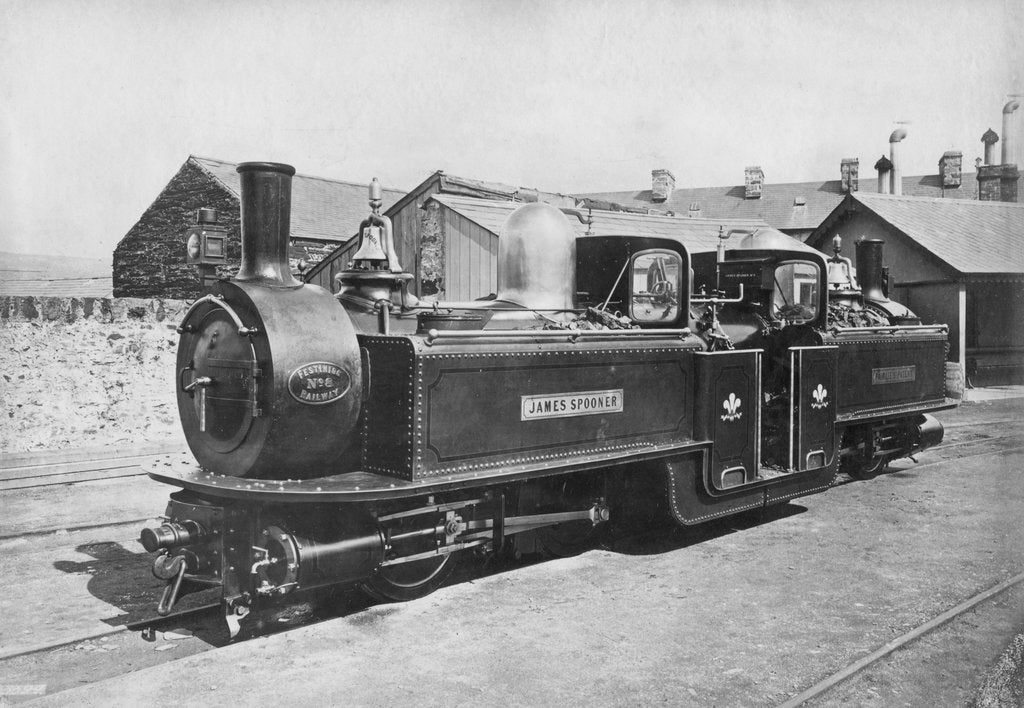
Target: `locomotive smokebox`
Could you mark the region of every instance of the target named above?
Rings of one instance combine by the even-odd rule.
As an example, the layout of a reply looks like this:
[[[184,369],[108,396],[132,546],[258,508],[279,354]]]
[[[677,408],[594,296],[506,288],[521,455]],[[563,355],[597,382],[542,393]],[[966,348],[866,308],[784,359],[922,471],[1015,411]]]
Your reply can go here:
[[[241,267],[234,280],[257,282],[268,286],[298,287],[302,284],[292,276],[289,261],[291,182],[296,169],[289,165],[265,162],[246,162],[236,167],[241,179]]]
[[[884,301],[888,299],[885,294],[883,266],[883,249],[884,241],[880,239],[873,239],[861,238],[856,243],[857,278],[861,287],[863,295],[866,299]]]
[[[209,471],[224,475],[270,479],[306,478],[345,471],[358,465],[358,450],[353,433],[361,405],[363,376],[358,342],[347,313],[325,289],[293,279],[288,261],[292,166],[259,162],[239,165],[242,184],[242,268],[233,280],[215,282],[209,294],[195,301],[182,320],[177,360],[177,393],[179,413],[187,442],[199,463]]]

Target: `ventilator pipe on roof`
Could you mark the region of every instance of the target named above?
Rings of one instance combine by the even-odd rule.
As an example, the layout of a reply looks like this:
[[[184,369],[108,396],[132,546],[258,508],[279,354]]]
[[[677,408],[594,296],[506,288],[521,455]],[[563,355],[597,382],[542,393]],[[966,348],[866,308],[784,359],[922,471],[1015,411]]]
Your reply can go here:
[[[907,132],[905,128],[898,128],[892,132],[889,140],[890,144],[890,159],[892,166],[890,173],[890,193],[897,196],[902,194],[902,169],[899,146],[902,140],[907,137]]]
[[[889,194],[890,174],[892,166],[891,161],[883,155],[879,159],[875,164],[875,169],[877,170],[878,182],[878,192],[881,194]]]
[[[1002,146],[1002,157],[1001,164],[1016,164],[1016,157],[1014,153],[1014,143],[1012,125],[1013,120],[1012,115],[1019,108],[1020,104],[1019,100],[1014,99],[1006,103],[1003,109]]]

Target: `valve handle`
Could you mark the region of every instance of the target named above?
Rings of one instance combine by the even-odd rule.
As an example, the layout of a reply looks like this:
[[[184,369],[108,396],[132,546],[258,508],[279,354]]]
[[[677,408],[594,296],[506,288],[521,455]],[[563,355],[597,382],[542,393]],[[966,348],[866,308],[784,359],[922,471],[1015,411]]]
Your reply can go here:
[[[189,392],[198,387],[208,387],[213,385],[214,381],[211,377],[203,376],[193,378],[192,382],[183,387],[183,391]]]

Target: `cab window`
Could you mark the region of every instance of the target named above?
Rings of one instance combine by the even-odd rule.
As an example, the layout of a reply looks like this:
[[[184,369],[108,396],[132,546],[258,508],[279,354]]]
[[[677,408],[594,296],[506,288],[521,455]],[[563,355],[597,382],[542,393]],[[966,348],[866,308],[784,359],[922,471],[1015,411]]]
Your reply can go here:
[[[774,283],[772,305],[772,316],[776,319],[792,322],[806,322],[816,319],[818,314],[820,278],[819,269],[813,263],[794,261],[783,263],[776,267],[774,274]]]
[[[630,299],[629,312],[631,319],[637,322],[656,323],[660,322],[669,323],[673,322],[679,317],[682,262],[679,254],[672,251],[658,249],[640,252],[634,256],[630,272]]]

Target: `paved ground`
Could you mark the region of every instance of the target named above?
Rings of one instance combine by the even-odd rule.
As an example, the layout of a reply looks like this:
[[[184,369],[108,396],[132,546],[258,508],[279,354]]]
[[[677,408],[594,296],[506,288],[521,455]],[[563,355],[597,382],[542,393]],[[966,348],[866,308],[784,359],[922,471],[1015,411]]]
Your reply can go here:
[[[654,534],[570,559],[484,571],[412,604],[371,606],[341,618],[210,651],[208,637],[178,640],[160,656],[202,653],[42,698],[43,705],[128,705],[171,702],[231,705],[286,701],[302,704],[397,705],[497,704],[502,705],[775,705],[962,601],[1024,570],[1024,545],[1021,428],[1024,399],[996,397],[974,401],[943,416],[950,444],[871,482],[847,484],[760,515],[739,517],[695,530]],[[954,705],[969,700],[984,671],[994,663],[1024,625],[1024,589],[1017,587],[876,665],[817,700],[819,705]],[[128,671],[143,665],[166,641],[145,643],[129,634],[116,652]],[[107,602],[106,617],[120,608],[111,590],[71,583],[59,591],[62,599],[82,594]],[[69,685],[28,665],[0,682]],[[73,556],[58,544],[27,563],[59,568]],[[1008,430],[1018,435],[1016,444],[992,442],[984,456],[966,456],[991,436]],[[41,579],[30,590],[46,593]]]
[[[983,388],[974,388],[965,390],[963,398],[964,403],[970,404],[980,402],[1018,398],[1024,397],[1024,385],[1008,385]]]

